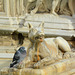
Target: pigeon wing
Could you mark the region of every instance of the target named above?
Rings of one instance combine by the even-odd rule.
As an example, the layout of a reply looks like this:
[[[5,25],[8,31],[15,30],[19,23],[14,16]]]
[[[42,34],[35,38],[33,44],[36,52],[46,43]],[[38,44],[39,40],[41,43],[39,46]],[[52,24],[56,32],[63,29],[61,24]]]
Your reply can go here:
[[[18,51],[16,51],[15,55],[14,53],[13,61],[16,61],[20,59],[20,52]]]

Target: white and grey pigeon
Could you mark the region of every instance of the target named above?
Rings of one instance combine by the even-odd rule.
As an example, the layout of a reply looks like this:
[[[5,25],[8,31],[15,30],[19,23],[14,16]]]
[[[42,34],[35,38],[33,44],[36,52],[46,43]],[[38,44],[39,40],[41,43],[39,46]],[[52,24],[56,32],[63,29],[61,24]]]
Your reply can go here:
[[[10,64],[10,68],[15,66],[17,64],[22,62],[26,56],[26,52],[25,47],[21,47],[15,52],[12,63]]]

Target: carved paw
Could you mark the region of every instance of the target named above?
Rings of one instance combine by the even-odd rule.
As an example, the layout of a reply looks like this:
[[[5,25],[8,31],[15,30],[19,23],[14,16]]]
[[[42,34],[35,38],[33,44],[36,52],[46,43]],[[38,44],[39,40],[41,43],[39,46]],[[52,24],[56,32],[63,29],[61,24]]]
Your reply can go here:
[[[42,66],[40,62],[38,62],[34,64],[34,68],[40,68]]]
[[[44,67],[45,65],[44,61],[43,63],[40,61],[34,64],[34,68],[38,68],[36,69]]]

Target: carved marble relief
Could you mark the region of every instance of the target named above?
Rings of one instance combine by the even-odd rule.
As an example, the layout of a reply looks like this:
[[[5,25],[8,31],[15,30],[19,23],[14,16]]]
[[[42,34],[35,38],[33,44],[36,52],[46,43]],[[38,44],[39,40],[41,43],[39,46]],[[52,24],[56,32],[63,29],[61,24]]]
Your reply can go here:
[[[49,13],[49,12],[55,15],[58,15],[56,14],[61,15],[69,15],[70,16],[74,14],[75,7],[74,6],[75,0],[23,0],[25,1],[25,5],[24,3],[26,13],[34,14],[39,12],[40,13]]]
[[[18,16],[23,15],[23,0],[10,0],[9,3],[10,1],[9,5],[10,3],[10,15],[13,16]]]
[[[3,12],[4,10],[4,0],[0,0],[0,12]]]
[[[69,0],[69,8],[73,16],[75,13],[75,0]]]
[[[75,0],[6,0],[0,0],[0,12],[3,12],[8,9],[6,8],[10,8],[9,9],[8,11],[9,11],[11,16],[20,16],[25,14],[26,13],[33,14],[40,13],[38,14],[43,13],[48,13],[56,15],[67,15],[71,16],[75,14],[75,10],[74,3],[75,5]],[[9,7],[8,6],[8,4],[6,4],[7,2],[8,1],[9,5]]]

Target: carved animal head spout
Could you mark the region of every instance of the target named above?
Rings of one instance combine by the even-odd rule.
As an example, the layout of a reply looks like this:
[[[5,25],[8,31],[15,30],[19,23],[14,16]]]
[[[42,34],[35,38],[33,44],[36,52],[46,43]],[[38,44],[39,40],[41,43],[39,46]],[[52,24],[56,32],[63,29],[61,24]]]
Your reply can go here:
[[[44,38],[44,23],[42,22],[38,27],[34,27],[30,24],[28,24],[29,32],[28,36],[31,42],[42,42]]]

